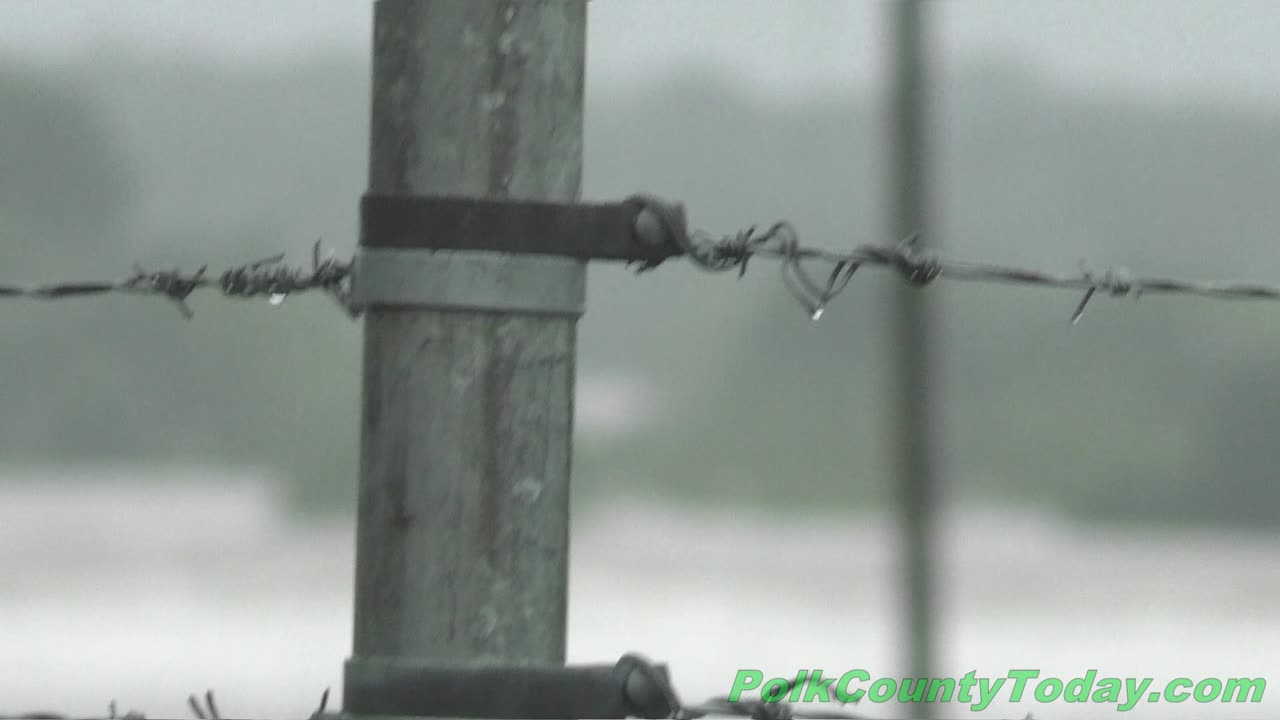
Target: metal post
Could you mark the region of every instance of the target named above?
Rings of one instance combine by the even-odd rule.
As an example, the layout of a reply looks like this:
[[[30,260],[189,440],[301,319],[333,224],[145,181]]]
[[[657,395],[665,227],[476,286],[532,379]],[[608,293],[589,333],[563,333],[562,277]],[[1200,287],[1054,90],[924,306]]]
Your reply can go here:
[[[370,305],[366,311],[353,652],[346,665],[346,683],[381,676],[409,666],[450,668],[564,664],[566,636],[568,516],[577,321],[585,292],[585,261],[578,259],[460,250],[403,254],[423,268],[406,268],[397,286],[385,252],[380,258],[381,287],[365,288],[370,295],[396,301]],[[580,194],[586,0],[377,0],[375,8],[369,192],[573,202]],[[429,289],[420,279],[433,273],[442,283]]]
[[[895,383],[890,407],[896,414],[896,444],[893,457],[894,475],[898,480],[904,560],[904,586],[907,608],[904,640],[908,649],[908,677],[931,678],[934,668],[934,582],[932,533],[934,529],[937,493],[935,460],[937,429],[934,405],[935,385],[933,316],[925,294],[904,283],[897,286],[892,305],[894,335],[891,344]],[[928,215],[926,117],[927,78],[924,35],[925,11],[923,0],[901,0],[888,5],[891,16],[891,139],[892,236],[902,240],[920,231],[927,238],[926,220]],[[918,717],[931,717],[930,707],[922,704],[914,708]]]

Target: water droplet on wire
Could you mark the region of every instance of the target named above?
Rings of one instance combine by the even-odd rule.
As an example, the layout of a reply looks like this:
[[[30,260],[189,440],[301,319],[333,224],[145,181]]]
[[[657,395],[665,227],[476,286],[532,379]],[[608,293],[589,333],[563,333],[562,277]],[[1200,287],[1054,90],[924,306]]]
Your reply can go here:
[[[272,293],[269,298],[269,303],[274,306],[278,306],[283,303],[287,296],[285,293]]]

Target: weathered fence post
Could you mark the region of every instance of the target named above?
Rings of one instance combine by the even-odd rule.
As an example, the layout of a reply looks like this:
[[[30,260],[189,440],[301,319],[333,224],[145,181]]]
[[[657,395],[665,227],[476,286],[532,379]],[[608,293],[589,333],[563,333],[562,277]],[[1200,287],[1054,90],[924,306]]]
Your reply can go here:
[[[428,252],[428,237],[416,248],[377,248],[362,234],[366,309],[353,651],[344,673],[348,697],[352,686],[404,667],[473,667],[565,663],[569,490],[577,325],[585,295],[585,262],[581,259],[457,249]],[[586,0],[378,0],[375,4],[369,191],[373,193],[575,202],[580,193]],[[433,274],[448,281],[430,287],[421,280]]]
[[[906,676],[925,678],[934,675],[935,603],[936,599],[934,534],[938,496],[936,456],[938,439],[936,341],[932,309],[927,295],[905,283],[895,288],[892,303],[894,335],[890,343],[894,373],[890,410],[896,415],[893,472],[897,483],[904,552],[903,589],[906,607],[903,639],[907,652]],[[890,15],[891,31],[890,173],[891,213],[889,220],[891,237],[902,239],[918,232],[926,234],[929,210],[927,121],[926,98],[929,93],[925,33],[926,4],[921,0],[902,0],[885,6]],[[926,703],[910,708],[916,718],[930,717],[933,709]]]

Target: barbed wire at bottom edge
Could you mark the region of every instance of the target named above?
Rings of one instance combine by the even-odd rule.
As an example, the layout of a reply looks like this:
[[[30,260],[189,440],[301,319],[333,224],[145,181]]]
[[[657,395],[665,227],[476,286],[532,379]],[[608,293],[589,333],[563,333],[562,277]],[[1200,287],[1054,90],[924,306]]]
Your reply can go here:
[[[123,714],[118,713],[117,703],[113,700],[109,703],[107,716],[103,717],[79,717],[49,712],[32,712],[16,714],[0,714],[0,720],[147,720],[147,716],[142,712],[133,709]],[[187,703],[195,720],[228,720],[220,711],[212,690],[208,690],[202,697],[192,694],[188,697]],[[309,716],[310,720],[316,720],[325,714],[331,690],[324,689],[317,709]]]
[[[752,720],[870,720],[866,716],[835,710],[814,711],[799,709],[787,702],[761,699],[731,700],[727,697],[717,697],[700,704],[688,705],[682,703],[663,672],[645,658],[632,653],[624,656],[623,660],[642,672],[671,709],[668,720],[700,720],[711,717],[731,717]],[[106,717],[78,717],[49,712],[32,712],[17,714],[0,714],[0,720],[148,720],[144,713],[134,709],[119,715],[116,702],[111,701]],[[195,720],[227,720],[218,707],[211,689],[201,697],[193,694],[188,697],[188,705]],[[331,690],[325,689],[316,710],[309,716],[308,720],[324,720]],[[809,680],[796,677],[781,691],[780,696],[790,695],[797,687],[803,688]],[[1029,713],[1018,720],[1036,720]]]

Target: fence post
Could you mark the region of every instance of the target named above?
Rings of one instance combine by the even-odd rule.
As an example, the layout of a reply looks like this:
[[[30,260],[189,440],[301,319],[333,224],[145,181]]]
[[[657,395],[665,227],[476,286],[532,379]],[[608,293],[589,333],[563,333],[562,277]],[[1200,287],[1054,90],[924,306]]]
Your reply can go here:
[[[431,253],[430,257],[452,257],[472,274],[462,288],[500,299],[507,288],[541,284],[567,299],[558,313],[523,312],[518,308],[369,305],[365,316],[353,651],[345,666],[346,685],[408,665],[463,667],[565,663],[568,523],[577,322],[585,292],[584,260],[512,255],[465,250]],[[586,1],[522,2],[511,0],[378,0],[374,5],[372,109],[369,192],[575,202],[580,193]]]
[[[934,534],[937,497],[936,456],[938,439],[936,369],[934,365],[936,342],[932,312],[925,294],[905,283],[896,286],[891,304],[894,336],[890,343],[895,381],[892,390],[891,410],[896,417],[893,467],[898,489],[904,556],[903,588],[906,608],[903,639],[907,648],[907,676],[927,679],[934,674],[935,612]],[[903,0],[887,6],[891,24],[891,100],[890,107],[891,237],[903,239],[919,231],[927,236],[928,196],[927,89],[925,26],[926,4],[921,0]],[[932,717],[932,707],[922,702],[909,709],[916,718]]]

